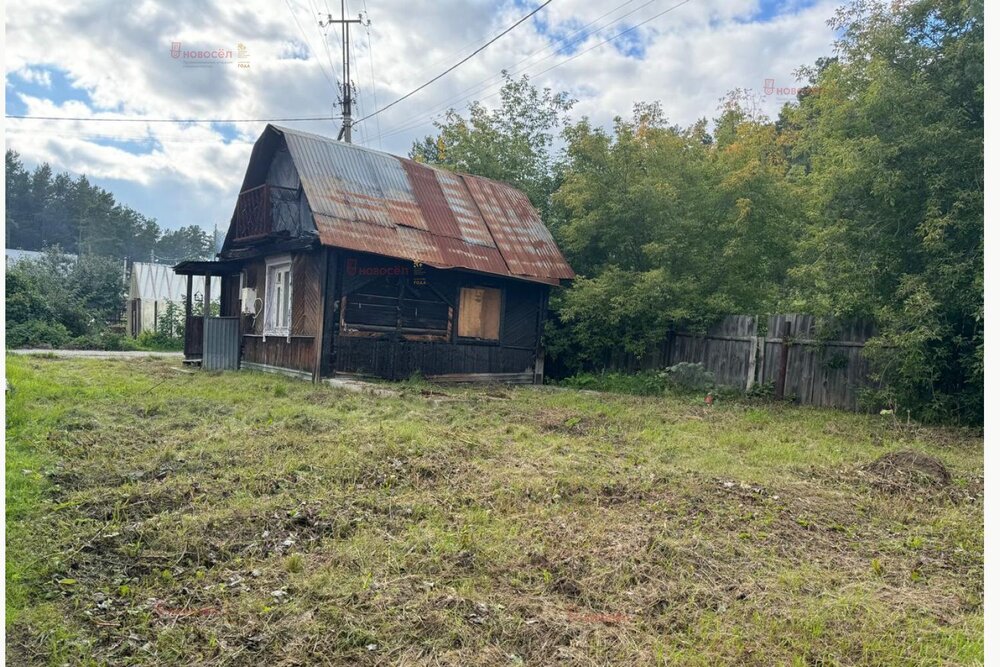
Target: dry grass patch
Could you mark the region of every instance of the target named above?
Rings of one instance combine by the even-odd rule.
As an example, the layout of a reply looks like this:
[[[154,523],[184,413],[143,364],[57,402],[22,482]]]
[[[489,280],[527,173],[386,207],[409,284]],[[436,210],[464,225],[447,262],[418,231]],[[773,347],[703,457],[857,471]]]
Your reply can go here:
[[[629,397],[527,388],[399,386],[399,396],[377,397],[252,374],[182,374],[162,361],[121,362],[10,358],[9,377],[16,390],[8,404],[8,651],[13,664],[431,664],[974,664],[982,662],[982,441],[973,433],[903,425],[878,417],[778,406]]]

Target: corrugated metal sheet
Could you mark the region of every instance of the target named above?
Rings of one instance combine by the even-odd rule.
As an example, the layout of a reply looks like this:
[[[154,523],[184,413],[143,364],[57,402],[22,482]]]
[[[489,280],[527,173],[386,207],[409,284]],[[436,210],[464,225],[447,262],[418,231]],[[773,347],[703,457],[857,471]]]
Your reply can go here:
[[[128,298],[155,301],[168,301],[181,302],[186,296],[186,289],[187,281],[186,276],[175,274],[172,266],[153,263],[136,262],[132,264]],[[193,283],[193,294],[204,294],[204,276],[194,276]],[[221,290],[221,280],[214,280],[211,285],[212,289],[211,300],[219,301]]]
[[[238,370],[241,335],[240,334],[240,317],[210,317],[204,320],[204,336],[202,360],[202,368],[209,370]]]
[[[312,211],[322,244],[412,260],[440,268],[459,268],[553,284],[575,276],[527,197],[515,188],[489,179],[448,172],[399,157],[336,141],[330,138],[289,129],[268,126],[284,136]]]

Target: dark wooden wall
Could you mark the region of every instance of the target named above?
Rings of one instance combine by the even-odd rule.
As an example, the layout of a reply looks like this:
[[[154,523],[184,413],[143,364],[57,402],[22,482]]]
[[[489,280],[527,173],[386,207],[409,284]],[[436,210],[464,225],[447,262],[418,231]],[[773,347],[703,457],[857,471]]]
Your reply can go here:
[[[325,249],[292,253],[292,313],[290,337],[272,336],[264,337],[264,314],[262,305],[258,317],[244,316],[242,361],[249,363],[277,367],[312,373],[317,359],[316,346],[320,340],[321,328],[321,273]],[[245,287],[256,289],[258,299],[265,300],[266,261],[263,256],[246,261],[244,265]]]
[[[327,306],[337,310],[330,352],[330,365],[336,372],[402,379],[418,373],[426,377],[488,375],[507,381],[532,382],[539,341],[542,307],[548,290],[547,286],[454,270],[448,271],[424,267],[415,268],[410,261],[344,252],[336,263],[338,275]],[[445,334],[435,335],[436,340],[420,340],[420,334],[407,335],[401,332],[351,331],[338,312],[343,303],[349,303],[351,294],[361,290],[376,292],[372,281],[385,281],[377,287],[388,294],[397,281],[416,282],[422,294],[432,289],[451,307],[451,325]],[[495,287],[502,291],[500,341],[481,341],[462,339],[457,334],[459,296],[461,287]]]

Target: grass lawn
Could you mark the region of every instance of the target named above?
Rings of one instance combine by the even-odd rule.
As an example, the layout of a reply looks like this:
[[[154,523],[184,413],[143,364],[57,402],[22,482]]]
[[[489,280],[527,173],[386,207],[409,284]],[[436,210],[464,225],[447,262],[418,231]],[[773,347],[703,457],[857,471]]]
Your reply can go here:
[[[7,441],[7,647],[9,664],[290,665],[321,664],[547,665],[552,664],[975,664],[983,662],[983,442],[976,433],[901,425],[892,418],[786,406],[642,397],[539,388],[448,388],[412,383],[397,386],[402,395],[376,397],[254,373],[185,373],[166,360],[95,361],[8,356]],[[934,456],[875,464],[879,458],[902,449]]]

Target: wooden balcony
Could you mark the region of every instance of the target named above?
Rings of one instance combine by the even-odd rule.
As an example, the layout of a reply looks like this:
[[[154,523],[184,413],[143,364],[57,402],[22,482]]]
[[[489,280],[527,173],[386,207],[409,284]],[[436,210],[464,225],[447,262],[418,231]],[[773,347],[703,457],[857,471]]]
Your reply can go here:
[[[233,240],[242,243],[250,243],[263,240],[277,234],[298,234],[300,225],[299,214],[299,190],[265,184],[240,193],[237,203],[236,213],[234,221],[235,229]]]
[[[236,213],[234,221],[235,229],[234,240],[243,241],[249,241],[266,238],[272,231],[273,219],[270,198],[270,186],[265,184],[240,193],[237,203]]]

